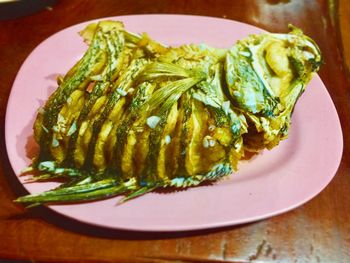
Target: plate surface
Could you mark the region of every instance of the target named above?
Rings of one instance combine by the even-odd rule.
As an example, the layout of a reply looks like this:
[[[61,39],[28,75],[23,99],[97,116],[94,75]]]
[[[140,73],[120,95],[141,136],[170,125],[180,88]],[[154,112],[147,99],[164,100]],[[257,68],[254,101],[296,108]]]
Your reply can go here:
[[[239,167],[239,172],[211,186],[203,186],[182,191],[169,193],[151,193],[121,205],[117,205],[119,197],[101,201],[70,205],[52,205],[48,207],[59,213],[82,222],[105,227],[119,229],[147,231],[168,231],[191,230],[225,226],[249,222],[280,214],[301,205],[315,196],[329,183],[335,174],[341,159],[343,143],[341,128],[337,112],[325,87],[319,77],[315,76],[298,102],[294,112],[289,138],[271,151],[265,151],[249,161],[242,162]],[[56,88],[56,75],[65,73],[83,54],[86,47],[78,33],[88,23],[83,23],[68,28],[53,35],[39,45],[30,55],[22,66],[13,85],[6,112],[6,145],[10,161],[16,175],[30,163],[30,158],[39,149],[32,138],[32,125],[38,109]],[[188,43],[204,43],[216,47],[229,48],[239,39],[254,33],[265,32],[253,26],[229,20],[206,17],[174,15],[136,15],[108,18],[123,21],[127,30],[134,32],[147,32],[152,38],[169,45],[178,45]],[[18,177],[30,194],[51,189],[56,183],[24,183],[24,177]]]

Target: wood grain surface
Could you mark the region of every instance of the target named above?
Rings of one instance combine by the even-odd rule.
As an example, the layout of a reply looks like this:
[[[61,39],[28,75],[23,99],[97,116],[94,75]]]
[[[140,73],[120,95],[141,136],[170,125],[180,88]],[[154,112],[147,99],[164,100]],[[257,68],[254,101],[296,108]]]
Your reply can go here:
[[[233,1],[225,0],[150,0],[146,1],[136,0],[115,1],[111,0],[84,1],[63,0],[36,13],[18,18],[0,21],[0,192],[0,259],[14,259],[41,262],[234,262],[350,262],[350,106],[350,83],[344,61],[350,52],[349,44],[349,2],[345,0],[336,1],[316,0],[305,1],[301,0],[239,0]],[[108,16],[150,13],[171,13],[213,16],[236,20],[252,24],[271,31],[285,32],[287,24],[291,23],[302,28],[304,32],[316,40],[324,54],[325,63],[319,73],[329,92],[336,106],[342,125],[344,137],[344,153],[338,172],[328,187],[316,197],[304,205],[287,213],[259,222],[238,226],[203,231],[168,233],[142,233],[106,230],[82,225],[64,218],[42,208],[34,209],[29,211],[11,201],[24,190],[18,185],[7,158],[4,135],[4,123],[7,100],[15,77],[22,63],[35,46],[55,32],[80,22]]]

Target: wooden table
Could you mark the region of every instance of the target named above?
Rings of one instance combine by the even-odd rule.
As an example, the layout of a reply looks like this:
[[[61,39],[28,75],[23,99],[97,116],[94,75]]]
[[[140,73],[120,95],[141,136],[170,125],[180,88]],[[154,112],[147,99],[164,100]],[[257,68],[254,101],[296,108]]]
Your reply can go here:
[[[85,1],[62,0],[34,14],[24,17],[0,22],[0,144],[0,258],[23,259],[35,261],[84,262],[106,261],[121,262],[258,262],[350,262],[350,102],[349,70],[344,65],[344,55],[350,54],[349,20],[350,10],[347,0],[334,1],[318,0],[305,1],[271,0],[233,1],[215,0],[185,0],[173,1],[169,0]],[[143,13],[175,13],[214,16],[246,22],[268,30],[284,32],[289,22],[301,28],[319,44],[324,55],[325,62],[319,74],[327,87],[339,113],[344,135],[344,152],[341,164],[335,177],[326,189],[314,199],[302,206],[287,213],[262,221],[245,225],[189,233],[153,234],[100,230],[93,229],[65,220],[43,209],[27,211],[22,206],[14,204],[12,200],[19,194],[15,176],[9,164],[5,148],[4,135],[4,124],[6,105],[13,81],[20,66],[35,46],[52,34],[71,25],[84,21],[103,17]],[[342,46],[348,47],[343,51]]]

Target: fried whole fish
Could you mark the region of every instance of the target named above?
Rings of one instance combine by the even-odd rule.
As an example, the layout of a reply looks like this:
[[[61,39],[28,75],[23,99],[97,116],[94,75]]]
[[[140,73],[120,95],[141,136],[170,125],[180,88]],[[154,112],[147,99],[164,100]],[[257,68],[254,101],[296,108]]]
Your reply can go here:
[[[292,112],[298,99],[322,62],[321,52],[313,40],[303,34],[300,29],[290,26],[290,33],[252,35],[245,39],[240,40],[229,49],[219,49],[203,45],[185,45],[178,47],[168,47],[151,39],[147,34],[138,35],[127,31],[120,21],[104,21],[88,26],[80,33],[89,46],[83,57],[62,77],[58,78],[58,87],[38,113],[34,126],[34,135],[41,151],[27,170],[36,172],[31,181],[44,181],[60,178],[64,181],[58,188],[41,193],[19,197],[16,201],[33,205],[56,202],[74,202],[100,199],[121,194],[125,195],[123,202],[159,188],[170,187],[185,188],[209,181],[215,181],[237,169],[238,162],[248,153],[256,153],[266,148],[271,149],[288,136]]]

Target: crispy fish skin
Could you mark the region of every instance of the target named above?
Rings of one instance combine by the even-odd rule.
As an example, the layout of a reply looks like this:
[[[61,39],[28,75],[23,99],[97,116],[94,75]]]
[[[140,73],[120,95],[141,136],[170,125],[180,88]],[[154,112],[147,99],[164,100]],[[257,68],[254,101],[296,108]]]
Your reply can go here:
[[[89,47],[82,59],[76,63],[60,81],[58,89],[52,94],[43,108],[39,110],[34,126],[34,136],[40,147],[40,153],[30,166],[39,174],[32,177],[33,182],[61,178],[65,182],[56,189],[42,193],[20,197],[15,201],[34,205],[61,202],[65,203],[100,199],[123,194],[126,201],[159,188],[170,187],[184,188],[219,179],[237,170],[238,163],[246,154],[272,148],[288,136],[292,113],[298,99],[304,91],[307,84],[322,63],[321,53],[315,42],[291,25],[289,34],[269,34],[253,35],[239,41],[229,49],[218,49],[203,45],[186,45],[179,47],[167,47],[151,39],[147,34],[139,35],[126,31],[122,23],[115,21],[104,21],[89,25],[81,34]]]

